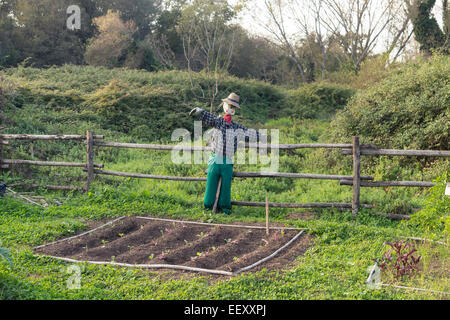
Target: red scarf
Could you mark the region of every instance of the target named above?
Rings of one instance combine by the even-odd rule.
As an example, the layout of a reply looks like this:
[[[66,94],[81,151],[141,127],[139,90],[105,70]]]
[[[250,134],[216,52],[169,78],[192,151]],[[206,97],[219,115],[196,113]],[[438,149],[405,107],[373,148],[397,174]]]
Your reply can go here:
[[[231,117],[232,119],[231,115],[227,114],[225,114],[224,119],[226,122],[230,124],[231,122]]]

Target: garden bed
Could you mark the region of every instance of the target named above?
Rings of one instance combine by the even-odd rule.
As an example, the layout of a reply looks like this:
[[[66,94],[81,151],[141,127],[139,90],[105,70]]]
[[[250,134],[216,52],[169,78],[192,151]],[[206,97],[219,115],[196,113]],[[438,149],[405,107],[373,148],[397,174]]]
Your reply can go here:
[[[85,261],[100,264],[115,264],[121,266],[135,266],[166,269],[171,268],[189,271],[201,271],[226,275],[231,275],[246,271],[256,271],[264,268],[269,270],[276,269],[284,269],[292,266],[296,258],[304,254],[311,242],[311,235],[294,228],[271,227],[267,236],[264,226],[223,225],[141,217],[122,217],[96,228],[73,237],[40,246],[35,248],[36,254],[59,258],[74,262],[81,262]]]

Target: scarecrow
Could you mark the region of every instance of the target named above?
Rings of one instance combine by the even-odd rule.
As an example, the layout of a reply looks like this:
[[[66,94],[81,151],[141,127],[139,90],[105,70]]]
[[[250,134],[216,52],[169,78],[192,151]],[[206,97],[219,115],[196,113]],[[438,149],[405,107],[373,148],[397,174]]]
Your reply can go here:
[[[190,116],[200,116],[203,123],[216,129],[212,137],[212,144],[213,152],[210,156],[208,163],[207,183],[204,200],[204,208],[216,210],[216,206],[229,216],[231,213],[231,186],[233,174],[233,160],[237,147],[237,143],[242,140],[254,143],[259,142],[262,135],[257,131],[236,123],[232,121],[232,117],[240,106],[239,102],[240,98],[237,94],[231,93],[227,98],[223,99],[221,104],[225,113],[223,117],[217,116],[202,109],[197,107],[191,110]],[[218,202],[215,201],[218,197]]]

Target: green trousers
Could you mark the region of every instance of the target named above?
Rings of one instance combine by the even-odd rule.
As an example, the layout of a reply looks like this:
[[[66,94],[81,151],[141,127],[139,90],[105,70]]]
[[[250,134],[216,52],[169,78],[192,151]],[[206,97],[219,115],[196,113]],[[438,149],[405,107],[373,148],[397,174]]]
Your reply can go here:
[[[217,161],[218,157],[214,154],[212,154],[209,161],[208,169],[206,190],[205,194],[204,203],[204,207],[211,210],[214,205],[215,200],[219,181],[220,178],[222,178],[220,193],[218,203],[218,208],[219,208],[228,215],[231,214],[231,186],[233,174],[233,164],[226,158],[222,158],[221,161]]]

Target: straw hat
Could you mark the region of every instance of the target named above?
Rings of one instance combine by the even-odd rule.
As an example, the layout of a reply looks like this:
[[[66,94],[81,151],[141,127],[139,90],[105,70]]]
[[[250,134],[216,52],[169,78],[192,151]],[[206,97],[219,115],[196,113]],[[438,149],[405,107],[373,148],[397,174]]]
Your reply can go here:
[[[230,105],[235,106],[235,107],[240,108],[240,106],[239,102],[240,98],[237,94],[233,93],[231,93],[227,98],[223,99],[222,98],[222,102],[225,102]]]

